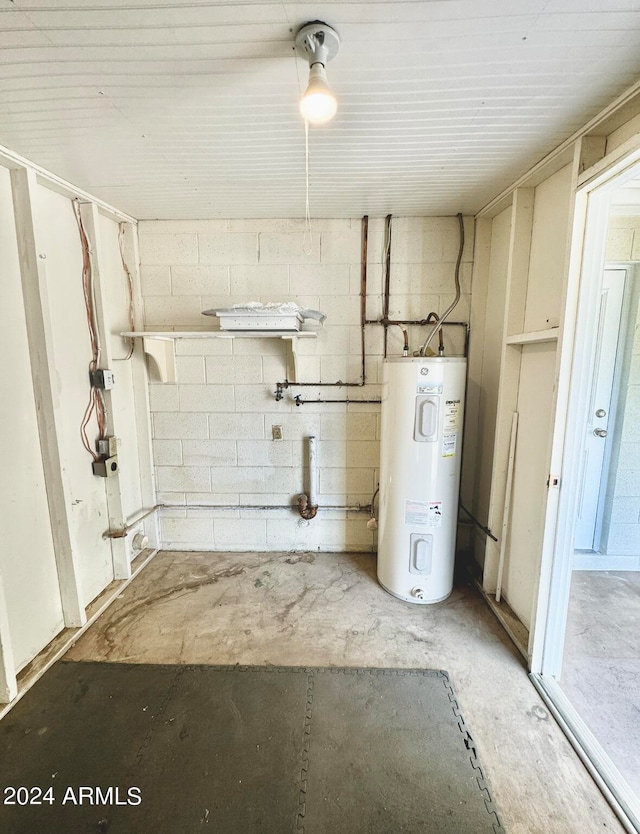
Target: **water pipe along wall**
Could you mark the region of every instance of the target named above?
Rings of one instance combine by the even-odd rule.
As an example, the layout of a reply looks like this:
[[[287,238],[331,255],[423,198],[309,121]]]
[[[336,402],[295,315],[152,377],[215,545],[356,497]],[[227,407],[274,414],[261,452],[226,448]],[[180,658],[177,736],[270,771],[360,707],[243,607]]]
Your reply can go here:
[[[367,232],[366,293],[363,297],[363,219],[314,220],[311,254],[303,252],[303,221],[280,220],[147,221],[140,223],[141,274],[147,330],[209,328],[200,311],[252,300],[264,302],[290,300],[328,314],[317,339],[299,342],[299,379],[312,385],[284,387],[280,401],[274,394],[277,382],[290,381],[284,343],[265,339],[177,340],[177,383],[168,385],[151,380],[150,395],[159,504],[183,505],[159,512],[164,547],[203,549],[276,549],[369,550],[375,548],[375,531],[367,526],[367,512],[378,482],[380,422],[380,370],[386,342],[388,355],[402,355],[405,337],[394,321],[405,320],[411,349],[418,349],[428,330],[422,323],[429,312],[442,313],[454,298],[453,276],[459,239],[457,218],[392,218],[392,246],[388,247],[388,220],[369,217]],[[319,515],[307,521],[297,513],[297,496],[308,491],[308,436],[317,438]],[[462,294],[454,318],[465,325],[469,317],[473,222],[466,218],[461,274]],[[464,353],[467,326],[445,328],[446,353]],[[273,426],[281,427],[282,440],[273,440]],[[363,341],[366,385],[362,386]],[[343,509],[360,505],[363,514]],[[304,407],[295,406],[295,395],[305,402]],[[214,503],[225,509],[206,509]],[[369,324],[362,326],[363,311]]]

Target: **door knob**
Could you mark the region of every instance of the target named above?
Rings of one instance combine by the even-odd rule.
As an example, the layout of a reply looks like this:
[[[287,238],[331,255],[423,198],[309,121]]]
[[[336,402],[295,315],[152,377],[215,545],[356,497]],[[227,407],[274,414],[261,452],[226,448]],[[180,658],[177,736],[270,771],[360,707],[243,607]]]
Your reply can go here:
[[[606,410],[602,409],[597,409],[595,413],[595,417],[602,418],[606,416]]]
[[[598,437],[602,437],[602,438],[606,437],[608,433],[606,429],[597,428],[596,430],[595,428],[593,434]]]

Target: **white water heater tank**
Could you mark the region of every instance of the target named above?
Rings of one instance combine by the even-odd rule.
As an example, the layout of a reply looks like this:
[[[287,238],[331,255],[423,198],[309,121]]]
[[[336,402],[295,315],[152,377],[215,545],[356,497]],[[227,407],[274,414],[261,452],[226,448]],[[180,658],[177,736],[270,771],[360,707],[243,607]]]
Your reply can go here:
[[[397,357],[384,360],[382,391],[380,495],[377,579],[386,590],[402,600],[422,604],[439,602],[449,596],[452,591],[458,507],[466,371],[466,359],[462,357]]]

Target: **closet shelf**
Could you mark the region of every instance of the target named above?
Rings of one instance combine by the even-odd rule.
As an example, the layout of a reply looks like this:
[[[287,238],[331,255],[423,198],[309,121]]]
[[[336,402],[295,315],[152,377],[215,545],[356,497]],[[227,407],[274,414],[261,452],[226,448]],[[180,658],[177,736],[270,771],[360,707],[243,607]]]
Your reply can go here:
[[[513,345],[520,345],[558,341],[559,327],[549,329],[510,335],[506,337],[506,344]]]
[[[307,331],[203,331],[126,331],[119,333],[124,338],[141,338],[143,342],[143,348],[146,355],[151,358],[157,369],[161,382],[176,382],[175,341],[179,339],[208,339],[215,338],[222,339],[251,338],[255,339],[276,338],[290,343],[293,359],[293,382],[297,377],[297,344],[300,339],[315,339],[318,333]]]

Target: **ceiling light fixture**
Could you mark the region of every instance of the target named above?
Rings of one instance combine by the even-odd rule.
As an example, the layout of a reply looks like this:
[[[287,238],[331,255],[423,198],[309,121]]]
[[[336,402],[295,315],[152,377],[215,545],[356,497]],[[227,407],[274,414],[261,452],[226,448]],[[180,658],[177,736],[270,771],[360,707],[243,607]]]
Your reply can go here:
[[[340,45],[340,37],[333,28],[320,20],[306,23],[298,32],[295,40],[297,52],[308,61],[310,68],[308,87],[300,102],[300,112],[304,119],[312,124],[324,124],[335,116],[337,109],[337,101],[327,84],[326,65],[337,53]]]

